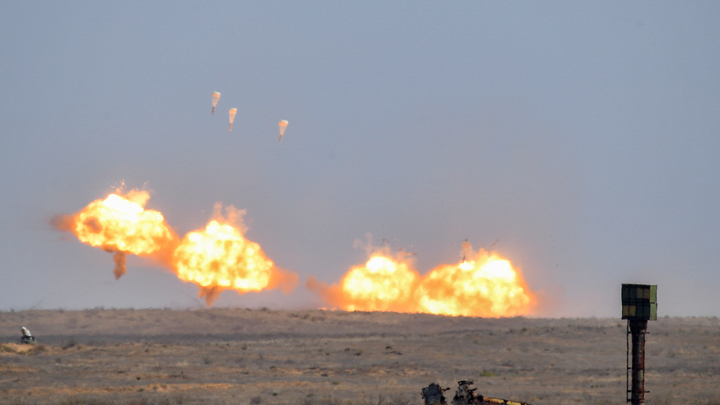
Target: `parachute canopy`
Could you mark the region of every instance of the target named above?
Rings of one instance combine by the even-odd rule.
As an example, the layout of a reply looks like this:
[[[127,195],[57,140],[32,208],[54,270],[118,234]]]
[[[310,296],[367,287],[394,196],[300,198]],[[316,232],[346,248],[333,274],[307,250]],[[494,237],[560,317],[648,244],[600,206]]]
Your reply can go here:
[[[279,121],[279,133],[280,135],[279,142],[281,142],[285,131],[288,124],[288,121],[286,120],[283,120]]]
[[[221,96],[221,93],[217,92],[213,92],[212,97],[212,114],[214,115],[215,108]]]
[[[236,108],[231,108],[229,111],[229,122],[230,124],[229,131],[232,131],[233,122],[236,114],[237,110]]]

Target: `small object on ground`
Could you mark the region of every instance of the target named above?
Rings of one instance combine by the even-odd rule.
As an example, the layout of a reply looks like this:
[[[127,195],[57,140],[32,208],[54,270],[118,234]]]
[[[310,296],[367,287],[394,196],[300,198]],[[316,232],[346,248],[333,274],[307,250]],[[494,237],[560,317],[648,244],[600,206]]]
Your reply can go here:
[[[460,380],[458,383],[458,388],[452,401],[452,405],[489,405],[493,404],[514,405],[530,405],[526,403],[496,398],[488,397],[475,393],[477,388],[469,388],[474,382],[471,380]],[[425,405],[446,404],[446,401],[443,392],[450,389],[441,387],[437,383],[432,383],[427,387],[422,389],[422,396],[425,401]]]
[[[36,345],[36,340],[35,338],[26,327],[22,326],[21,329],[23,335],[20,340],[22,345],[23,344],[27,344]]]
[[[458,388],[453,398],[452,405],[477,405],[481,403],[484,398],[480,395],[476,394],[475,392],[478,388],[469,388],[474,382],[471,380],[462,380],[458,382]]]
[[[432,383],[426,387],[422,389],[422,397],[424,400],[425,405],[446,404],[446,401],[443,392],[448,390],[451,388],[442,388],[438,383]]]

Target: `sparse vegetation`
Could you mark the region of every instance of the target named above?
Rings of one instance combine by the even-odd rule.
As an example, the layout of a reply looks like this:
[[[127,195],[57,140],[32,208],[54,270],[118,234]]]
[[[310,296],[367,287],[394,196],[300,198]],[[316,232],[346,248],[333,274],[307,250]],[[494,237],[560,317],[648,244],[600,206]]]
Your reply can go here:
[[[114,405],[114,403],[99,399],[95,398],[87,398],[77,397],[71,396],[64,399],[59,402],[60,405]]]
[[[5,345],[0,345],[0,349],[4,352],[13,353],[17,353],[12,347]]]
[[[70,337],[66,342],[63,342],[61,346],[63,350],[66,350],[75,346],[77,343],[74,337]]]
[[[34,330],[57,330],[55,337],[37,337],[44,343],[20,353],[16,343],[0,343],[0,371],[18,381],[0,383],[0,403],[35,404],[100,405],[143,404],[151,405],[232,403],[282,405],[420,405],[419,390],[433,381],[452,388],[445,396],[450,401],[457,379],[474,379],[480,394],[528,402],[538,405],[562,403],[605,404],[624,402],[625,331],[615,319],[490,319],[439,317],[420,314],[318,312],[248,311],[244,310],[218,310],[211,335],[205,329],[204,317],[189,317],[181,311],[141,310],[100,310],[92,313],[91,329],[80,345],[68,319],[77,318],[84,322],[86,313],[49,311],[19,312]],[[708,318],[665,318],[649,325],[646,389],[648,405],[684,402],[696,405],[720,405],[720,397],[717,393],[717,361],[720,357],[720,320]],[[17,320],[0,317],[0,336],[17,334]],[[163,331],[155,320],[160,316],[169,329]]]
[[[303,405],[350,405],[349,403],[344,403],[336,398],[330,397],[324,397],[319,399],[311,398],[307,398],[303,401]],[[350,402],[352,401],[347,401]]]
[[[39,344],[35,346],[34,346],[32,350],[31,351],[32,354],[38,354],[44,352],[48,350],[48,346],[44,344]]]

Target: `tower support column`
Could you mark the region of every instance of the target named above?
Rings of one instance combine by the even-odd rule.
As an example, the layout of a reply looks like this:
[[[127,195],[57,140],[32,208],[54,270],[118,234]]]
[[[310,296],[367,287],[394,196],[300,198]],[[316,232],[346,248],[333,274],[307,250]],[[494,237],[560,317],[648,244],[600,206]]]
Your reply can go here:
[[[647,320],[628,319],[628,321],[632,342],[632,383],[630,393],[630,402],[633,404],[641,404],[645,402],[644,372],[645,368],[645,339],[647,328]]]

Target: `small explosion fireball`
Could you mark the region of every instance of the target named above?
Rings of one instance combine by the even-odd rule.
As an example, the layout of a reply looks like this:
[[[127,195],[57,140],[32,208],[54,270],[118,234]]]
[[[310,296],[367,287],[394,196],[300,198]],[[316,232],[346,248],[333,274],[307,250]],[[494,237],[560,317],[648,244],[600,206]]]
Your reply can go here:
[[[92,202],[77,214],[56,217],[52,223],[58,229],[72,232],[81,242],[115,253],[114,260],[116,266],[113,272],[117,280],[126,273],[126,253],[151,257],[167,265],[180,279],[198,284],[201,290],[199,295],[209,307],[222,290],[232,289],[242,293],[277,288],[288,294],[297,283],[297,275],[277,267],[266,256],[258,244],[243,238],[244,229],[241,222],[244,211],[239,211],[231,206],[226,208],[227,217],[222,216],[222,204],[216,204],[213,217],[204,230],[192,231],[180,240],[165,222],[162,214],[157,211],[143,209],[150,196],[147,191],[132,190],[123,196],[121,189],[104,199]]]
[[[353,267],[343,278],[339,285],[326,285],[311,278],[306,285],[309,289],[317,291],[331,304],[346,310],[413,312],[452,315],[495,317],[527,314],[535,302],[535,297],[526,286],[519,271],[514,269],[509,261],[493,252],[489,253],[482,249],[475,252],[467,241],[463,245],[463,260],[456,264],[438,266],[422,278],[413,268],[412,258],[403,252],[392,253],[387,246],[374,249],[366,265]]]
[[[409,260],[403,261],[400,256],[392,257],[386,248],[384,252],[375,252],[364,266],[354,266],[343,278],[340,286],[326,286],[312,278],[308,282],[307,286],[312,290],[318,290],[328,302],[347,310],[414,312],[413,293],[420,282],[420,275],[411,269]]]

